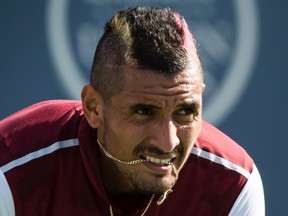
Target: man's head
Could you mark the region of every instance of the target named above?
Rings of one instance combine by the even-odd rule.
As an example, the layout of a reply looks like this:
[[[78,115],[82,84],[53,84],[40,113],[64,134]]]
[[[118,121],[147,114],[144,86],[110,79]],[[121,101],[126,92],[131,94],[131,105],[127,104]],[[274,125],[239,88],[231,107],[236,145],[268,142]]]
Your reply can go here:
[[[106,25],[104,34],[100,41],[95,54],[91,77],[91,84],[84,87],[82,93],[82,100],[85,116],[91,127],[97,129],[97,137],[109,154],[122,161],[144,160],[146,162],[132,166],[115,162],[101,153],[99,159],[106,191],[111,194],[140,192],[148,194],[157,193],[162,193],[173,186],[177,180],[177,175],[187,160],[201,129],[202,111],[202,93],[204,89],[202,69],[195,42],[184,19],[178,14],[168,9],[138,8],[131,8],[118,12]],[[175,169],[170,165],[174,164]]]
[[[140,7],[136,8],[130,8],[117,12],[111,20],[106,23],[103,35],[99,43],[95,53],[91,75],[91,83],[96,89],[100,91],[105,101],[109,100],[112,95],[122,90],[122,81],[123,77],[121,66],[135,66],[141,68],[153,70],[158,73],[169,76],[184,70],[189,66],[189,58],[196,54],[198,57],[198,52],[196,47],[196,43],[190,32],[184,19],[177,13],[169,9],[145,8]],[[199,67],[202,67],[199,60]]]

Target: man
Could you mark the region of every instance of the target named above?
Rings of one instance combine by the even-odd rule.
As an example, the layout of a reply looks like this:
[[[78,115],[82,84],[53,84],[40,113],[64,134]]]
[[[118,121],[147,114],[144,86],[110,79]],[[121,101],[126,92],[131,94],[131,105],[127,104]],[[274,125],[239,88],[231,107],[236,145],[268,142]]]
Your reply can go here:
[[[106,24],[104,33],[96,49],[91,76],[91,83],[82,89],[82,103],[77,101],[47,101],[33,105],[1,121],[0,126],[0,176],[1,194],[0,211],[1,215],[176,215],[264,215],[264,197],[260,175],[250,156],[237,144],[225,135],[202,119],[202,93],[205,88],[202,69],[195,40],[191,34],[183,17],[169,9],[141,8],[129,8],[117,12],[113,18]]]

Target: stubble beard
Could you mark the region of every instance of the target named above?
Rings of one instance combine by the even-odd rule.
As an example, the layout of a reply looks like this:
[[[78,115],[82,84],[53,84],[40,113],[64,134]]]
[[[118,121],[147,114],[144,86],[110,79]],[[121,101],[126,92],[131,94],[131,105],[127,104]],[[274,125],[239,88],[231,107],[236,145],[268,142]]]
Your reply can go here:
[[[150,174],[143,172],[139,166],[143,166],[142,164],[134,166],[134,167],[116,164],[117,167],[120,172],[130,185],[132,185],[135,191],[137,191],[142,194],[148,195],[157,194],[162,194],[169,189],[173,187],[177,180],[176,173],[172,172],[164,176],[155,174]]]

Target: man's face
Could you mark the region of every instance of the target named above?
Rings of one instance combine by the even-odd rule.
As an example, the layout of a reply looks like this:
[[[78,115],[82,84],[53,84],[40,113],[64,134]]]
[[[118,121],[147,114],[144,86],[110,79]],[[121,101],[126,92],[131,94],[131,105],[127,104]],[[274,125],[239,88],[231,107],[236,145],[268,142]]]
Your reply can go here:
[[[200,132],[201,126],[202,94],[204,87],[201,73],[198,68],[191,69],[169,77],[147,70],[126,66],[124,69],[124,90],[114,95],[109,103],[104,105],[104,123],[98,131],[98,136],[101,141],[109,153],[120,160],[127,161],[139,159],[145,159],[147,162],[135,165],[126,165],[113,162],[118,170],[113,177],[117,183],[117,177],[122,179],[135,190],[147,194],[158,193],[162,193],[173,186],[176,180],[176,174],[173,170],[171,163],[176,167],[176,173],[180,171],[188,157],[193,146]]]

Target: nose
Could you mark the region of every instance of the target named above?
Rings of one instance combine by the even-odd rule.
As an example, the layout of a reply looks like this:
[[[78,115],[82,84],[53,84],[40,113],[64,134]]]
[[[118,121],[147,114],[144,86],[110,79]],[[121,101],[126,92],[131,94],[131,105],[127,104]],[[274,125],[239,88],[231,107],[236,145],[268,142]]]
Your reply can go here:
[[[180,141],[179,137],[177,135],[177,125],[169,118],[165,119],[158,119],[160,120],[151,127],[152,134],[153,132],[152,140],[150,140],[150,143],[157,147],[164,152],[171,152],[178,144],[179,146]]]

